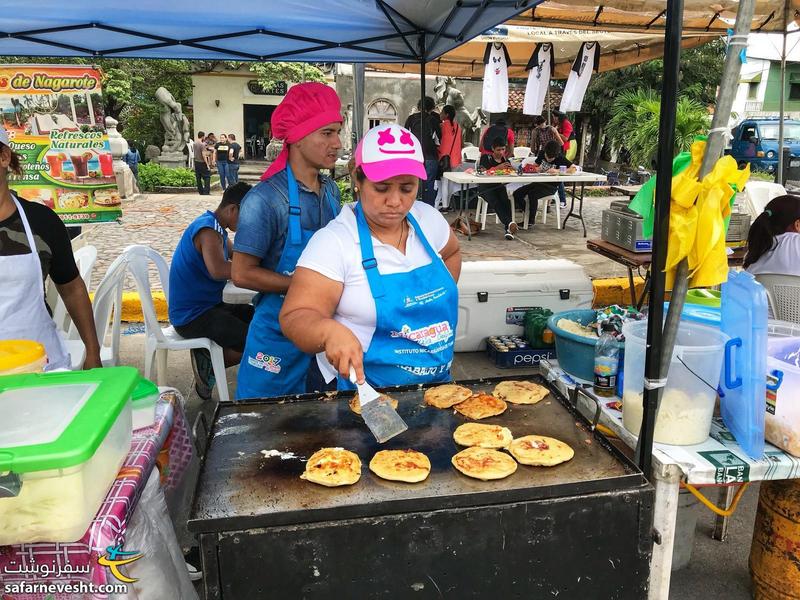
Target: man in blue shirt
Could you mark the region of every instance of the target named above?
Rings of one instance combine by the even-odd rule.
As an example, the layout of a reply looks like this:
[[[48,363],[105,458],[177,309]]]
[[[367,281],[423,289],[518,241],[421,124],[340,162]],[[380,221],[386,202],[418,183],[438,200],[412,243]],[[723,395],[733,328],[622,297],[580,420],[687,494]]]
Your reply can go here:
[[[271,117],[273,136],[284,141],[283,150],[264,175],[261,182],[246,197],[243,203],[234,248],[232,279],[237,286],[261,292],[254,301],[255,313],[248,335],[239,371],[236,398],[272,397],[306,392],[306,373],[312,358],[299,350],[281,333],[278,316],[299,256],[312,235],[335,217],[339,212],[340,196],[338,188],[331,179],[320,174],[320,169],[333,169],[341,146],[339,134],[342,121],[340,100],[333,89],[321,83],[310,82],[292,86]]]
[[[242,355],[249,325],[255,312],[251,305],[223,303],[223,290],[231,275],[231,249],[226,230],[237,231],[241,201],[251,188],[249,184],[242,182],[227,188],[216,211],[208,211],[193,221],[182,235],[173,256],[170,272],[170,299],[168,309],[170,322],[183,338],[208,337],[222,347],[226,367],[238,364]],[[195,374],[197,393],[204,399],[210,398],[212,389],[210,355],[206,349],[192,350],[192,364]]]

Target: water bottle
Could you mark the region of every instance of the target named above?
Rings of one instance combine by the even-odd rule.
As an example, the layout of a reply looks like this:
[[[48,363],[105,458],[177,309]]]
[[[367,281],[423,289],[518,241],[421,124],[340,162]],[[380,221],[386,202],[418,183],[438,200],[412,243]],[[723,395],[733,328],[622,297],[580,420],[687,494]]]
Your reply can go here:
[[[602,333],[595,346],[594,367],[594,391],[596,395],[607,397],[615,396],[619,363],[619,350],[613,335],[614,329],[610,322],[603,325]]]

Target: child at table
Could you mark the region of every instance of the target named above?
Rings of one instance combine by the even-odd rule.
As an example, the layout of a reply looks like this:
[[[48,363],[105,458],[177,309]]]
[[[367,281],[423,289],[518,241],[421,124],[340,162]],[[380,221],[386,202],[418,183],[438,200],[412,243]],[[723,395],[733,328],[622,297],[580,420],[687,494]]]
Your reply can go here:
[[[546,143],[543,149],[535,159],[528,158],[523,161],[523,165],[532,163],[537,165],[540,173],[559,174],[561,167],[566,167],[566,173],[571,174],[577,172],[577,167],[563,155],[562,145],[554,139]],[[534,225],[539,198],[544,198],[554,195],[558,189],[560,183],[536,182],[522,186],[513,192],[515,206],[523,206],[524,200],[527,194],[529,202],[529,212],[530,226]]]

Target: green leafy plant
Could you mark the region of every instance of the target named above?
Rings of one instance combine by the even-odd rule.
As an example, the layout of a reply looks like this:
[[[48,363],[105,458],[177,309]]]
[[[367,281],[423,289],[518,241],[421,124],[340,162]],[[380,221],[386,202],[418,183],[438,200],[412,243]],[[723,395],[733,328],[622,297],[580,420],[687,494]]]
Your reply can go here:
[[[612,116],[607,130],[615,143],[625,145],[631,153],[632,164],[640,164],[648,168],[657,155],[661,96],[652,89],[623,92],[617,97],[612,107]],[[710,116],[705,105],[691,98],[682,97],[678,100],[676,112],[675,145],[673,149],[673,156],[682,151],[688,150],[696,135],[706,133],[710,124]]]
[[[146,192],[153,191],[159,187],[194,187],[196,183],[194,171],[186,168],[181,168],[169,169],[153,162],[139,165],[139,183],[141,190]]]
[[[346,177],[335,181],[339,189],[341,197],[341,204],[343,205],[348,203],[352,203],[354,200],[351,188],[351,185],[349,177]]]

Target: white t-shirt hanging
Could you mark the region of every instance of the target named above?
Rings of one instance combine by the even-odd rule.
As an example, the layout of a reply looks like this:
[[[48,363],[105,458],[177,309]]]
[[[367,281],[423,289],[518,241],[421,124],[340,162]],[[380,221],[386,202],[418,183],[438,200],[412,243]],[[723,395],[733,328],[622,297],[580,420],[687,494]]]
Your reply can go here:
[[[563,94],[560,109],[563,113],[580,111],[585,94],[593,71],[599,70],[600,48],[598,42],[584,42],[581,47],[572,66]]]
[[[344,290],[333,318],[350,329],[359,340],[365,352],[369,347],[376,327],[376,311],[375,304],[363,266],[356,219],[354,211],[346,205],[337,218],[313,235],[298,261],[297,266],[310,269],[330,279],[344,284]],[[431,258],[419,238],[419,234],[411,227],[408,232],[405,255],[394,247],[372,238],[375,256],[380,274],[391,274],[405,272],[430,264]],[[421,202],[415,202],[410,211],[433,249],[439,253],[448,242],[451,230],[448,223],[438,210]],[[316,358],[323,374],[331,373],[331,368],[322,352]]]
[[[485,65],[482,99],[482,110],[492,113],[505,113],[508,108],[508,67],[512,65],[508,52],[504,44],[491,42],[486,47],[483,61]]]
[[[550,83],[551,76],[554,66],[554,58],[553,45],[549,43],[537,44],[525,69],[529,71],[524,100],[523,113],[534,116],[542,114],[545,99]]]

